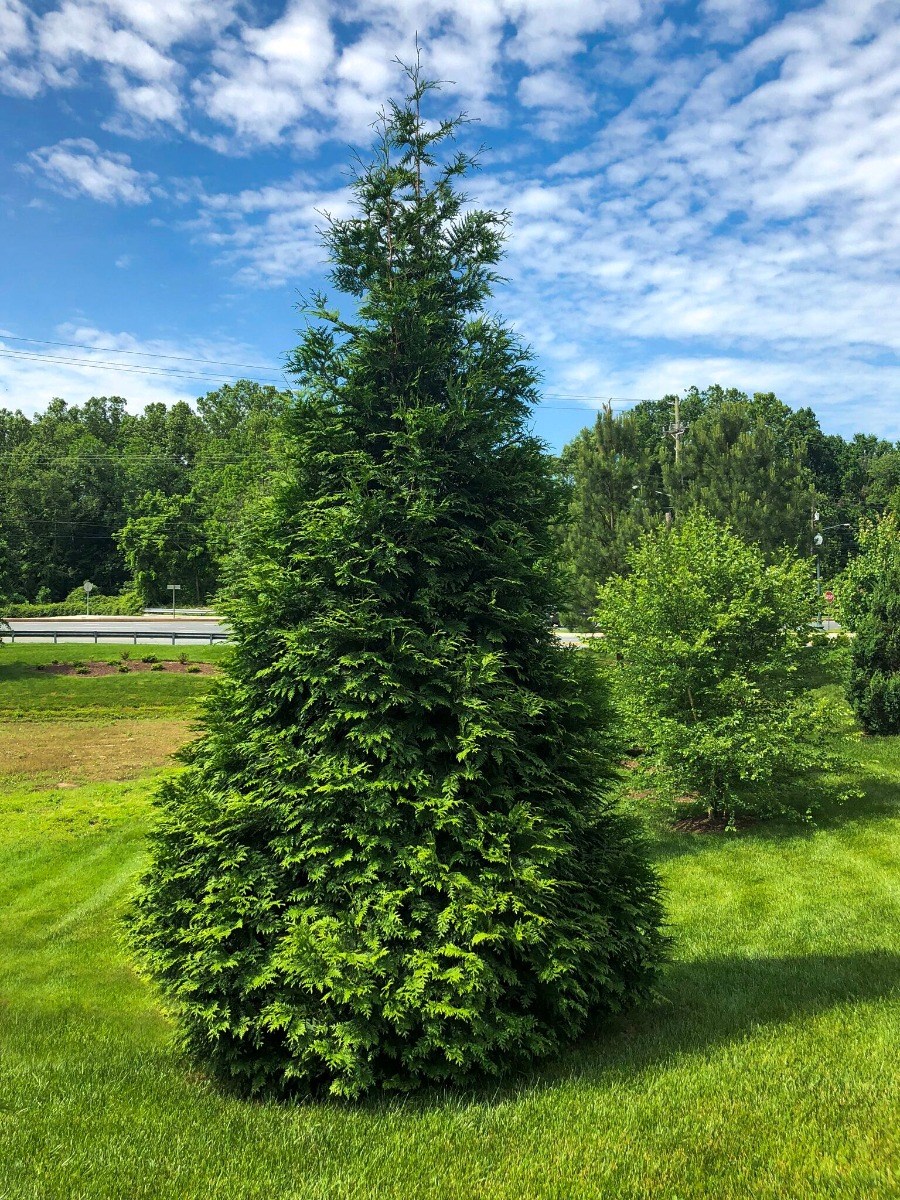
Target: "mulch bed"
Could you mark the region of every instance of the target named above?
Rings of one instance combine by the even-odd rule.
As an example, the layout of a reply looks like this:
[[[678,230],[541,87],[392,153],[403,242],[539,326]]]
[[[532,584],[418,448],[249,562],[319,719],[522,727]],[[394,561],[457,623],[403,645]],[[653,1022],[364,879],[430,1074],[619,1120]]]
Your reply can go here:
[[[83,677],[89,677],[149,671],[155,667],[162,668],[162,673],[177,673],[208,674],[213,673],[218,669],[214,664],[199,662],[160,661],[152,663],[130,658],[126,660],[115,660],[115,662],[84,660],[83,662],[55,663],[36,666],[35,670],[54,675],[79,675]],[[127,672],[121,671],[122,666],[127,667]]]
[[[674,822],[672,828],[679,832],[698,834],[725,834],[728,823],[726,819],[722,817],[695,816],[682,818]],[[739,832],[757,823],[752,818],[742,818],[733,823],[732,828]]]

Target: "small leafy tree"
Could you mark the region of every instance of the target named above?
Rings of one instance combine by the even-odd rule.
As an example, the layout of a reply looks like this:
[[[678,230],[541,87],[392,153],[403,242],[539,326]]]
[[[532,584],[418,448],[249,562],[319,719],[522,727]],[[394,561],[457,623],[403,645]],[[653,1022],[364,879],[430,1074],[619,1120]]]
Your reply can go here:
[[[633,738],[644,751],[658,787],[671,798],[690,799],[714,818],[803,810],[808,807],[807,773],[824,762],[817,740],[819,708],[804,684],[800,666],[812,604],[808,563],[787,554],[768,566],[761,551],[703,512],[696,509],[671,529],[648,532],[630,555],[630,575],[613,579],[601,588],[596,624],[605,636],[594,648],[608,663],[615,696]]]
[[[167,598],[168,582],[179,582],[184,589],[183,598],[192,597],[199,604],[215,586],[215,565],[208,544],[200,506],[194,494],[168,496],[156,490],[142,496],[120,530],[115,536],[134,582],[135,589],[145,603],[157,603]]]
[[[374,163],[354,180],[357,214],[326,226],[333,282],[357,301],[352,321],[320,303],[292,362],[302,390],[292,411],[284,474],[241,537],[228,584],[235,651],[184,773],[161,792],[162,819],[135,916],[135,942],[179,1015],[187,1044],[204,1063],[250,1090],[324,1089],[342,1095],[449,1080],[543,1055],[648,991],[659,949],[657,884],[631,826],[613,808],[603,785],[610,768],[607,710],[589,660],[555,641],[544,615],[556,598],[550,556],[559,500],[542,449],[526,429],[536,381],[527,354],[504,325],[484,312],[502,242],[505,216],[467,208],[455,182],[472,164],[463,152],[436,161],[458,122],[425,123],[418,108],[428,88],[414,70],[412,98],[387,114]]]
[[[864,523],[859,533],[860,553],[848,566],[838,587],[842,619],[854,631],[847,691],[848,699],[863,727],[869,734],[900,734],[900,529],[896,515],[889,513],[873,522]]]

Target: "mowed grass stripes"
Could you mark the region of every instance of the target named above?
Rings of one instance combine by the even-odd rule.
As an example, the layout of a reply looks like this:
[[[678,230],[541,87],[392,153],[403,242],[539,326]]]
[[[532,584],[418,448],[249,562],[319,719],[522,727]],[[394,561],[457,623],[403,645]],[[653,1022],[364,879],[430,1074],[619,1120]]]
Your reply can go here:
[[[526,1198],[720,1198],[778,1200],[897,1197],[900,1190],[900,749],[891,738],[852,741],[863,797],[815,829],[758,827],[735,837],[660,835],[656,851],[665,882],[674,952],[656,1008],[629,1016],[532,1077],[467,1095],[443,1093],[361,1105],[249,1103],[223,1093],[180,1057],[155,993],[133,970],[122,941],[120,917],[143,858],[153,779],[9,790],[0,796],[0,1197],[51,1200],[146,1198],[349,1200],[522,1200]]]

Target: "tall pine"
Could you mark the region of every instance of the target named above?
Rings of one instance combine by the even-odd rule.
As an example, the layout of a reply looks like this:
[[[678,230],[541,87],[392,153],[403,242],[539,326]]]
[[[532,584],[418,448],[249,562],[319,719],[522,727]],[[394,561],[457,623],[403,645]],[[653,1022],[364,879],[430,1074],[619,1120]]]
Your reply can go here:
[[[356,215],[329,222],[325,234],[335,286],[355,299],[355,317],[346,320],[320,302],[292,362],[302,392],[289,417],[291,455],[273,495],[243,537],[231,569],[227,610],[235,635],[235,651],[183,772],[163,788],[153,855],[133,917],[136,945],[176,1012],[188,1047],[208,1067],[251,1091],[327,1090],[342,1095],[462,1078],[544,1055],[647,992],[659,952],[657,884],[632,827],[613,810],[604,790],[610,759],[607,711],[586,657],[558,645],[547,625],[546,609],[555,602],[549,531],[559,503],[540,444],[527,432],[536,379],[527,354],[507,328],[485,312],[505,231],[506,215],[469,209],[456,183],[473,165],[463,152],[439,159],[458,122],[425,123],[419,109],[429,86],[413,69],[411,95],[385,115],[374,162],[355,177]]]

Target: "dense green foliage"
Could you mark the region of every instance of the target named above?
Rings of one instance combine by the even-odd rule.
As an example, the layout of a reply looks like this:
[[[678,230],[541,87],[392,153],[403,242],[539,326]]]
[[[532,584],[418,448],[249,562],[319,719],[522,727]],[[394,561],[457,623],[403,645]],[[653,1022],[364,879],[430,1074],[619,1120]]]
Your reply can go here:
[[[48,601],[33,603],[6,603],[3,609],[5,616],[10,618],[40,616],[48,617],[86,615],[88,606],[83,588],[79,587],[74,589],[65,599],[57,602]],[[93,591],[90,596],[90,615],[135,615],[143,612],[143,602],[141,596],[132,589],[126,589],[118,595],[109,596]]]
[[[540,445],[526,430],[535,384],[528,356],[505,326],[484,312],[504,234],[504,216],[467,208],[454,183],[473,164],[463,152],[435,161],[457,122],[427,126],[417,111],[426,87],[416,77],[409,104],[391,109],[374,162],[354,179],[357,215],[329,223],[326,235],[335,285],[357,301],[352,322],[319,303],[293,360],[303,398],[290,413],[286,469],[260,511],[232,566],[227,607],[236,641],[226,680],[214,695],[187,771],[163,790],[161,820],[135,920],[137,945],[177,1011],[190,1050],[219,1073],[252,1090],[326,1089],[345,1096],[494,1072],[550,1051],[647,992],[660,947],[656,883],[632,826],[614,811],[603,787],[610,768],[606,706],[589,661],[555,641],[544,615],[553,593],[550,528],[559,500]]]
[[[284,392],[245,381],[225,386],[199,400],[196,411],[187,404],[149,404],[139,416],[127,412],[123,398],[92,398],[79,408],[57,399],[31,421],[21,414],[0,409],[0,604],[58,604],[87,579],[108,596],[135,585],[144,604],[166,601],[168,582],[181,583],[186,601],[195,603],[215,590],[221,560],[248,500],[265,487],[277,445],[279,417],[289,397]]]
[[[629,556],[629,575],[611,578],[600,590],[596,623],[605,636],[593,646],[609,667],[615,696],[631,737],[645,753],[656,789],[683,804],[682,815],[693,807],[705,809],[710,816],[728,818],[742,814],[767,815],[807,807],[802,776],[824,765],[826,757],[818,742],[817,710],[799,669],[812,604],[808,563],[787,554],[768,566],[761,552],[698,509],[667,530],[653,531],[642,538]]]
[[[593,427],[585,430],[564,449],[559,463],[570,488],[568,515],[560,531],[569,584],[566,608],[575,618],[594,607],[597,585],[623,570],[629,550],[645,528],[660,524],[667,510],[677,519],[697,504],[761,549],[769,561],[776,561],[785,545],[803,554],[812,552],[812,513],[821,511],[820,527],[848,523],[852,530],[827,533],[820,554],[823,576],[830,579],[855,551],[853,531],[862,519],[876,516],[900,500],[900,445],[860,434],[848,442],[837,435],[824,435],[811,409],[791,410],[769,392],[752,395],[714,385],[703,392],[691,387],[679,403],[683,430],[681,461],[676,464],[673,437],[663,434],[673,421],[675,396],[639,403],[622,415],[601,411]]]
[[[900,733],[900,528],[897,516],[890,512],[874,523],[866,523],[860,531],[860,554],[849,565],[841,581],[841,609],[843,618],[855,634],[852,646],[852,662],[848,682],[848,697],[860,722],[869,733]]]

